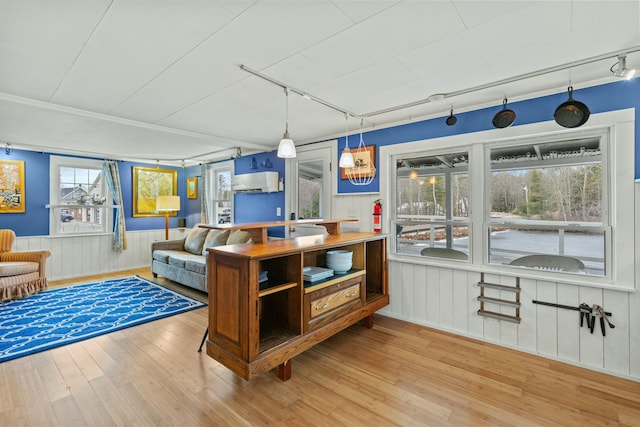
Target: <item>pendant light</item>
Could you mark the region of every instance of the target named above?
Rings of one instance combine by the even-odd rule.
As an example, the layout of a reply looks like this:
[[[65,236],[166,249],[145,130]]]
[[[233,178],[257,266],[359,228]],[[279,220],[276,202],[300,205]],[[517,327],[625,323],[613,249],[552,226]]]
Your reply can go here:
[[[355,152],[355,159],[357,159],[357,164],[351,168],[346,168],[346,174],[351,185],[358,186],[365,186],[370,184],[373,180],[376,173],[375,160],[370,150],[366,148],[363,138],[363,119],[361,116],[360,131],[360,137],[359,144]]]
[[[296,158],[296,151],[294,143],[289,134],[288,129],[288,91],[286,87],[284,88],[286,100],[286,126],[285,131],[281,140],[278,147],[277,156],[281,158]]]
[[[348,145],[348,116],[345,112],[346,125],[345,140],[345,147],[343,150],[339,160],[339,167],[344,168],[353,168],[355,165],[354,159],[350,149]]]

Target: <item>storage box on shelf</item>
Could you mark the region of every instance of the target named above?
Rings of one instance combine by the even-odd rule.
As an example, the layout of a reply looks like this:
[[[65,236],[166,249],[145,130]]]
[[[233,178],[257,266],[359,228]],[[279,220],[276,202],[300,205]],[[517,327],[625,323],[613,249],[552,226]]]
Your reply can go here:
[[[259,374],[278,367],[280,379],[287,380],[291,374],[291,359],[312,346],[363,319],[368,327],[372,326],[373,313],[389,303],[386,263],[386,237],[381,234],[351,232],[320,236],[307,236],[294,239],[286,239],[244,246],[229,246],[209,249],[209,335],[206,353],[245,379],[250,379]],[[304,282],[304,267],[312,266],[325,267],[327,250],[343,249],[353,251],[353,266],[348,272],[312,282]],[[265,271],[268,279],[260,283]]]

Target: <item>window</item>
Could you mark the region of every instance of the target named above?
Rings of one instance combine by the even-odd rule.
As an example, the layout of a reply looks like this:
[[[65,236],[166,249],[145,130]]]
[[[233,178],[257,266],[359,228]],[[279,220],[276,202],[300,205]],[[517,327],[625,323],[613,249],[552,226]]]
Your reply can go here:
[[[323,217],[321,204],[323,189],[323,160],[308,160],[297,162],[298,170],[298,187],[297,191],[298,219],[317,219]]]
[[[381,173],[391,177],[388,187],[381,186],[381,198],[389,201],[388,220],[393,236],[390,259],[402,262],[421,262],[447,265],[469,270],[620,290],[633,290],[637,281],[636,253],[632,250],[640,233],[637,229],[639,186],[634,183],[636,127],[634,108],[591,115],[584,129],[560,130],[554,121],[523,125],[505,130],[491,130],[380,147]],[[452,249],[467,255],[469,259],[452,255]],[[467,164],[460,162],[464,154]],[[442,259],[443,252],[451,259]]]
[[[52,156],[50,161],[51,181],[50,192],[51,196],[50,213],[50,234],[57,235],[68,235],[102,233],[107,233],[112,220],[111,199],[103,174],[102,161]]]
[[[519,267],[604,276],[608,273],[605,261],[606,239],[610,231],[607,217],[608,205],[605,191],[603,154],[605,142],[602,136],[592,136],[579,139],[501,146],[488,149],[489,164],[490,208],[488,250],[490,263],[500,265],[515,265]]]
[[[207,206],[208,210],[207,214],[211,222],[218,224],[224,224],[233,222],[231,179],[232,173],[232,162],[225,162],[212,165],[208,172],[208,185],[211,190],[209,193],[211,198],[211,204]]]
[[[396,166],[395,174],[396,178],[396,253],[417,256],[442,257],[460,260],[468,260],[470,235],[469,210],[470,203],[469,190],[469,153],[465,151],[460,152],[399,158],[394,159]]]

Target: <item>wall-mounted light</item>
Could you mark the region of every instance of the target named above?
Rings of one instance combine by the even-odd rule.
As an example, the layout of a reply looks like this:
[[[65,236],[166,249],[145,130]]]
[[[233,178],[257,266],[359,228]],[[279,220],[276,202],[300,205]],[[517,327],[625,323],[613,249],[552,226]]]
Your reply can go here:
[[[626,79],[627,80],[633,78],[636,73],[636,69],[633,68],[629,69],[626,66],[626,56],[620,55],[622,56],[618,56],[618,60],[610,69],[614,76]],[[616,65],[618,66],[617,69],[613,70]]]
[[[294,143],[289,134],[288,129],[288,91],[286,87],[284,88],[286,100],[286,126],[285,131],[281,140],[278,147],[277,156],[281,158],[296,158],[296,151]]]

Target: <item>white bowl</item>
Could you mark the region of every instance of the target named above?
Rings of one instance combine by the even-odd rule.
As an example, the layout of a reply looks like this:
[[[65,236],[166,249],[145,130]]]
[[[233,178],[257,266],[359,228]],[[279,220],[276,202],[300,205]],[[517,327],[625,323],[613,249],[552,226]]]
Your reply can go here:
[[[336,273],[341,274],[346,272],[351,269],[352,265],[352,251],[344,250],[334,250],[332,251],[327,251],[326,256],[326,264],[328,268],[332,269]]]

